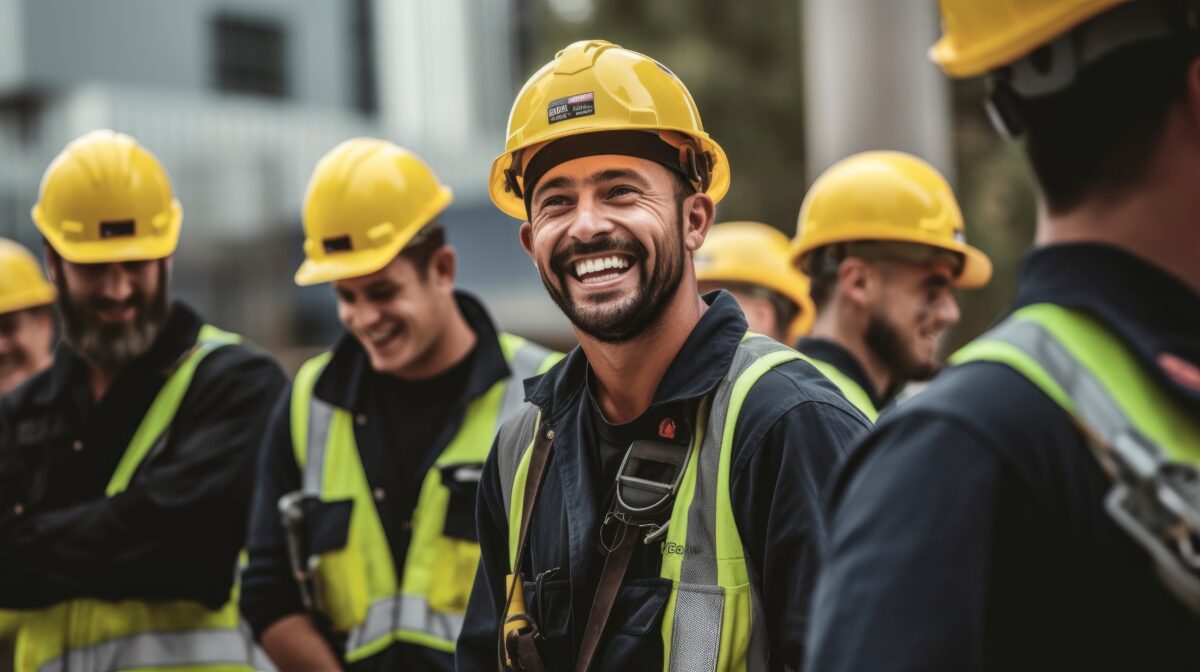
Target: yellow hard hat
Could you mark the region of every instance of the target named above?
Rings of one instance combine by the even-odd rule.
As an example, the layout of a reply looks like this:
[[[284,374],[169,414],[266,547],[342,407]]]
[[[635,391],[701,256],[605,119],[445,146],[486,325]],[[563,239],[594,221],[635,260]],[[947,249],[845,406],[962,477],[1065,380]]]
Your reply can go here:
[[[818,178],[805,196],[798,219],[796,236],[792,244],[792,260],[799,264],[809,252],[830,244],[855,241],[890,241],[920,244],[963,254],[964,265],[955,285],[964,288],[982,287],[991,278],[992,264],[983,252],[966,244],[963,217],[950,186],[935,168],[914,156],[899,152],[873,151],[854,155],[833,165]]]
[[[969,77],[979,75],[1013,62],[1071,30],[1076,26],[1110,8],[1131,0],[940,0],[943,36],[929,51],[930,58],[949,75],[956,77]]]
[[[174,196],[169,176],[155,157],[131,137],[109,130],[95,130],[73,141],[51,162],[42,179],[38,202],[31,211],[34,222],[55,251],[72,263],[111,263],[165,258],[173,253],[178,242],[183,210]]]
[[[808,332],[815,318],[815,308],[809,295],[809,279],[791,263],[788,237],[778,230],[764,223],[749,221],[724,222],[713,227],[694,257],[697,281],[718,283],[727,282],[758,286],[772,291],[791,301],[799,309],[788,329],[789,343]]]
[[[340,143],[319,161],[309,182],[303,210],[304,248],[306,258],[295,275],[296,284],[303,286],[368,275],[386,267],[416,234],[452,202],[452,193],[417,155],[390,142],[371,138],[356,138]]]
[[[609,131],[655,131],[663,141],[678,149],[680,168],[717,203],[728,191],[730,180],[729,163],[723,149],[704,131],[698,109],[686,87],[670,70],[649,57],[603,40],[573,42],[529,79],[518,94],[509,117],[505,152],[493,162],[489,180],[490,199],[505,213],[519,219],[527,219],[523,196],[524,180],[522,174],[530,159],[548,142],[582,134]]]
[[[9,240],[0,238],[0,314],[12,312],[49,304],[54,301],[56,294],[55,288],[45,279],[33,254],[19,244]]]

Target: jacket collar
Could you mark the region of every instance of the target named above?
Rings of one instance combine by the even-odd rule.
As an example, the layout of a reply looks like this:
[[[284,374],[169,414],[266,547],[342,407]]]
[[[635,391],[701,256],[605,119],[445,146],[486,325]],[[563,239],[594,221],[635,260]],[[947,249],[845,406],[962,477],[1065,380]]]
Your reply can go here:
[[[1047,302],[1082,311],[1104,323],[1130,350],[1143,365],[1172,395],[1194,409],[1200,410],[1200,386],[1195,379],[1200,373],[1200,295],[1177,278],[1149,262],[1119,248],[1098,244],[1065,244],[1034,249],[1023,260],[1013,310],[1032,304]],[[1172,356],[1181,361],[1172,366],[1164,364]],[[1195,375],[1179,375],[1180,367],[1189,369]]]
[[[314,388],[314,395],[330,404],[356,412],[363,410],[366,391],[373,377],[379,374],[372,369],[365,351],[357,339],[349,333],[344,333],[335,345],[331,359],[319,377]],[[510,376],[510,370],[503,354],[497,331],[482,304],[473,296],[462,290],[455,290],[454,296],[459,309],[477,337],[474,360],[460,399],[469,400],[482,395],[496,383]]]
[[[861,387],[876,410],[882,410],[896,395],[891,392],[883,397],[879,395],[861,363],[852,353],[834,341],[815,337],[804,337],[797,341],[795,348],[803,354],[831,365]],[[897,390],[903,386],[892,385]]]
[[[704,295],[703,300],[709,305],[666,371],[655,392],[651,406],[641,418],[656,418],[662,408],[696,400],[712,391],[728,371],[739,343],[747,331],[747,322],[735,300],[727,292],[719,290]],[[586,388],[587,358],[581,347],[577,346],[560,362],[546,373],[525,380],[526,399],[544,411],[552,422],[556,422],[570,410],[577,408]]]

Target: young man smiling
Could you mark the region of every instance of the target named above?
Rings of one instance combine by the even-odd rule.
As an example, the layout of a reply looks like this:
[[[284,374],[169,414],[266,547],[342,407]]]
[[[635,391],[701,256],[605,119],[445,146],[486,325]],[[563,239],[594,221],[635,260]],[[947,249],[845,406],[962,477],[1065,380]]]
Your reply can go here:
[[[763,336],[746,338],[747,324],[734,299],[722,292],[699,296],[691,259],[713,223],[715,204],[728,190],[730,174],[724,151],[703,131],[691,94],[667,68],[645,56],[602,41],[573,43],[530,79],[518,96],[510,117],[507,150],[492,167],[491,195],[498,208],[524,221],[519,236],[552,298],[570,319],[581,345],[553,370],[526,383],[527,405],[503,427],[482,476],[478,516],[482,559],[458,650],[459,670],[494,670],[499,663],[517,669],[799,669],[803,658],[802,638],[822,528],[820,486],[847,446],[867,429],[867,422],[818,372],[789,349]]]
[[[341,143],[320,161],[310,182],[304,208],[305,261],[295,276],[299,285],[333,282],[340,318],[347,332],[331,351],[308,361],[277,405],[262,449],[259,482],[252,518],[241,608],[280,669],[453,670],[453,651],[479,557],[474,518],[476,483],[500,420],[521,404],[521,380],[547,368],[557,356],[516,336],[497,332],[480,302],[454,287],[457,258],[436,218],[451,203],[451,193],[416,155],[383,140],[360,138]],[[294,569],[312,573],[298,587]]]
[[[991,260],[965,242],[963,217],[948,183],[931,165],[904,153],[876,151],[852,156],[832,166],[815,181],[802,203],[794,245],[794,260],[811,278],[811,295],[819,313],[811,335],[796,342],[796,348],[809,357],[871,420],[910,381],[931,379],[940,367],[937,350],[944,332],[960,319],[954,288],[975,288],[985,285],[991,276]]]
[[[47,168],[32,216],[45,241],[45,254],[63,322],[64,341],[56,350],[52,366],[0,401],[0,608],[32,609],[19,619],[16,671],[61,669],[105,671],[138,668],[204,670],[266,669],[267,664],[239,623],[234,583],[252,485],[253,459],[272,399],[286,382],[278,366],[261,352],[239,344],[239,337],[206,324],[187,304],[169,301],[170,267],[182,224],[182,206],[174,198],[169,177],[155,157],[132,138],[112,131],[94,131],[70,143]]]

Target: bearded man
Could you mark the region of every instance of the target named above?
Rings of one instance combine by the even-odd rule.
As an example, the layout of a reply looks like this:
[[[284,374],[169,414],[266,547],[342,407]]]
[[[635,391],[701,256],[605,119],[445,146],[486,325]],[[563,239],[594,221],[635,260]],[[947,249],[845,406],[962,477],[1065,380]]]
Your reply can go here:
[[[802,636],[824,528],[820,487],[851,443],[867,431],[868,423],[801,355],[768,337],[748,334],[744,315],[728,292],[699,295],[693,259],[714,222],[715,206],[729,188],[730,170],[724,151],[703,129],[693,100],[681,81],[654,59],[600,40],[572,44],[530,79],[513,105],[506,152],[492,165],[491,199],[502,211],[522,220],[519,237],[550,295],[571,322],[581,344],[554,368],[525,382],[526,404],[502,428],[481,477],[477,518],[482,559],[457,648],[458,670],[646,670],[799,669],[804,656]]]
[[[234,582],[247,517],[255,451],[273,400],[285,382],[279,367],[266,354],[240,344],[240,337],[206,324],[189,306],[169,300],[170,267],[181,227],[182,209],[158,160],[128,135],[97,130],[71,142],[47,169],[32,217],[45,240],[45,262],[55,286],[65,335],[50,367],[0,402],[0,609],[18,610],[15,670],[64,669],[269,669],[238,618]]]
[[[888,151],[871,151],[851,156],[832,166],[814,182],[801,207],[793,249],[794,262],[810,276],[810,293],[818,313],[811,335],[800,339],[795,345],[873,421],[908,382],[930,380],[940,368],[938,346],[947,329],[959,321],[960,314],[954,290],[982,287],[991,278],[991,262],[981,251],[966,244],[963,217],[950,186],[935,168],[912,155]]]

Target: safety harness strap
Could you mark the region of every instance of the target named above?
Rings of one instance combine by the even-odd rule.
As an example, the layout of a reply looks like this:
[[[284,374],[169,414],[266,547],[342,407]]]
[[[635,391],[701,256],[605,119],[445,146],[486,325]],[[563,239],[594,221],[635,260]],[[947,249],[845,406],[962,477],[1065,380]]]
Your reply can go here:
[[[522,593],[523,579],[521,569],[527,547],[533,509],[545,475],[551,452],[555,430],[549,426],[543,427],[539,413],[524,494],[521,523],[516,558],[512,566],[504,612],[505,620],[502,626],[498,655],[502,670],[521,670],[529,672],[541,672],[546,668],[541,660],[534,640],[538,633],[536,623],[525,611],[523,600],[514,600],[515,595]]]

